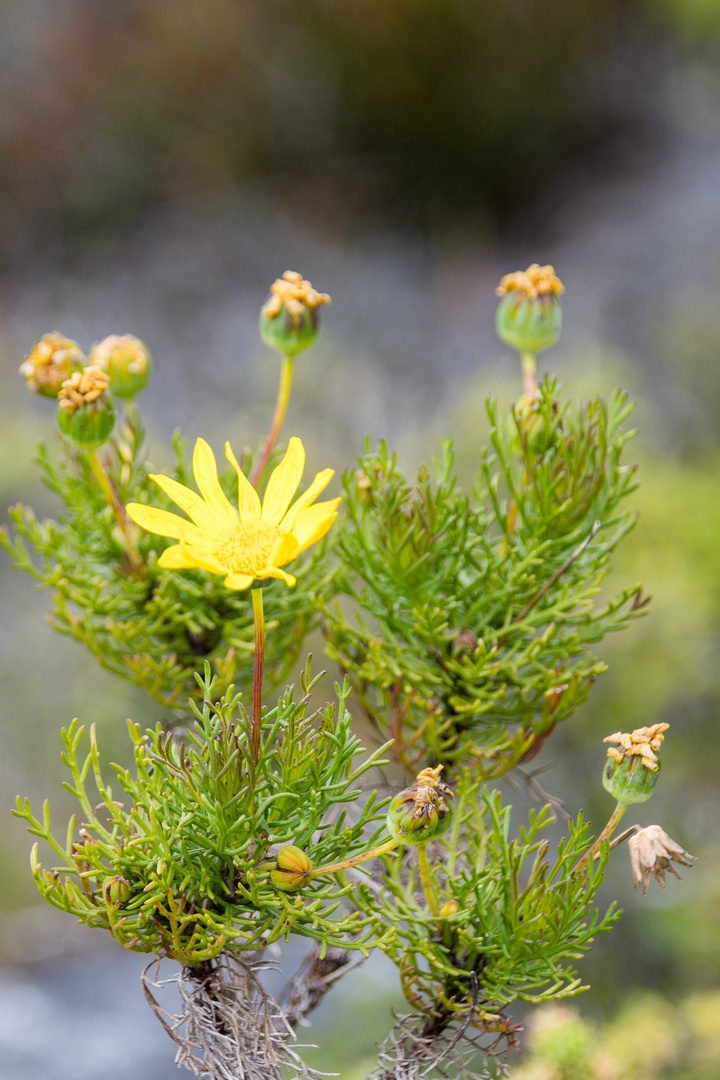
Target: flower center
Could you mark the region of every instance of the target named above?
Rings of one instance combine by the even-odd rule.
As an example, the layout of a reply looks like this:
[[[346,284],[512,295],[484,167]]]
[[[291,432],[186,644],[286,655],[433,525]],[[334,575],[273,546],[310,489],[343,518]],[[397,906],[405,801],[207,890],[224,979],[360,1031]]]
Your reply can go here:
[[[214,554],[220,563],[233,573],[255,575],[269,566],[272,552],[280,533],[278,526],[264,524],[258,521],[248,524],[238,523],[231,534],[217,547]]]

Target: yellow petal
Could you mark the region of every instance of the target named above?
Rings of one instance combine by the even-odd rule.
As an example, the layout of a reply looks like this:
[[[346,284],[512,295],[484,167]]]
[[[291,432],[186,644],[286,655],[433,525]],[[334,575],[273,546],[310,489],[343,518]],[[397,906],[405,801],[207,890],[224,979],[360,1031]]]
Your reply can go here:
[[[225,574],[227,570],[203,550],[181,543],[165,550],[158,559],[158,564],[167,569],[202,569],[214,574]]]
[[[223,492],[218,480],[216,462],[210,446],[202,439],[198,437],[193,456],[193,471],[197,485],[205,501],[214,521],[216,529],[221,532],[236,527],[238,522],[238,517],[237,513]]]
[[[162,567],[168,569],[180,569],[195,568],[195,563],[186,555],[186,550],[182,544],[178,544],[168,548],[161,554],[158,560],[158,564]]]
[[[294,586],[296,582],[296,578],[277,567],[269,567],[257,574],[257,578],[260,579],[275,578],[283,580],[289,586]]]
[[[224,582],[224,585],[229,588],[239,590],[244,589],[250,586],[254,579],[251,575],[231,574],[226,575]]]
[[[299,550],[297,541],[294,535],[288,533],[281,536],[275,544],[268,560],[268,565],[275,567],[280,567],[292,559],[297,555]]]
[[[316,475],[315,479],[310,486],[298,499],[288,511],[283,519],[282,524],[283,528],[292,531],[298,514],[310,505],[325,488],[333,477],[334,471],[330,469],[326,469]]]
[[[160,474],[151,474],[151,479],[155,481],[158,485],[179,507],[193,519],[199,528],[206,529],[212,526],[212,517],[206,504],[201,497],[185,486],[171,478]]]
[[[300,482],[304,466],[305,453],[300,439],[293,437],[290,441],[284,458],[270,476],[264,496],[262,510],[262,522],[269,524],[280,524]]]
[[[198,542],[202,535],[197,527],[187,520],[169,512],[142,504],[130,503],[126,507],[127,513],[136,524],[149,531],[167,537]]]
[[[305,509],[299,514],[293,530],[293,534],[298,543],[297,554],[305,550],[311,545],[323,537],[328,531],[337,516],[337,507],[342,499],[338,498],[311,506]]]
[[[238,509],[241,520],[245,523],[258,520],[261,514],[261,505],[257,493],[240,468],[229,443],[226,442],[225,447],[226,457],[235,469],[238,476]]]

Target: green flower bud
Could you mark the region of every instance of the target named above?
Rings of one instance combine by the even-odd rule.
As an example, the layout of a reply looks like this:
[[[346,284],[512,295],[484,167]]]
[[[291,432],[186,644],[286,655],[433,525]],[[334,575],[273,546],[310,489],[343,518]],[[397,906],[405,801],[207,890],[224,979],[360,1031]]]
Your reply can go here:
[[[295,891],[304,887],[309,881],[313,866],[306,854],[298,846],[290,845],[280,850],[276,857],[277,868],[270,871],[270,876],[275,885],[283,891]]]
[[[56,400],[63,383],[75,373],[82,370],[85,358],[78,344],[57,332],[45,334],[34,346],[29,355],[20,367],[19,372],[25,377],[28,388],[33,392]]]
[[[109,376],[95,365],[75,373],[63,383],[59,393],[56,413],[58,426],[61,433],[72,444],[83,449],[93,449],[104,444],[112,433],[115,422],[115,410],[108,392]]]
[[[299,273],[287,270],[281,279],[277,279],[270,288],[270,296],[262,308],[260,315],[260,331],[263,341],[287,357],[291,357],[314,343],[319,333],[321,321],[319,307],[331,303],[329,295],[316,291],[309,281],[303,279]]]
[[[124,878],[118,875],[115,875],[104,880],[102,888],[104,897],[107,902],[113,904],[122,904],[127,902],[131,895],[131,890],[130,883]]]
[[[638,729],[630,733],[615,733],[603,741],[613,744],[607,751],[608,757],[603,773],[603,786],[620,804],[627,805],[643,802],[650,798],[659,775],[660,763],[656,754],[662,743],[668,723],[660,723]]]
[[[122,398],[131,398],[145,387],[151,374],[152,358],[146,346],[137,338],[131,335],[110,335],[92,347],[88,360],[89,365],[95,365],[108,374],[110,382],[110,392],[115,396]]]
[[[534,394],[524,394],[513,406],[513,447],[519,454],[526,450],[535,455],[543,454],[554,442],[557,430],[543,407],[543,398],[539,391]],[[557,407],[553,402],[552,411],[557,413]]]
[[[504,276],[496,292],[501,298],[496,314],[496,329],[500,339],[525,354],[534,354],[554,343],[559,336],[562,323],[561,305],[558,296],[565,290],[551,265],[542,267],[533,263],[526,271],[519,271]]]
[[[409,845],[419,845],[443,834],[450,825],[450,810],[447,800],[453,796],[451,788],[438,779],[443,766],[441,765],[436,768],[423,770],[418,776],[415,783],[395,796],[390,803],[386,824],[391,835],[397,842]]]
[[[458,902],[455,899],[445,902],[439,909],[438,915],[443,918],[455,915],[459,908]]]

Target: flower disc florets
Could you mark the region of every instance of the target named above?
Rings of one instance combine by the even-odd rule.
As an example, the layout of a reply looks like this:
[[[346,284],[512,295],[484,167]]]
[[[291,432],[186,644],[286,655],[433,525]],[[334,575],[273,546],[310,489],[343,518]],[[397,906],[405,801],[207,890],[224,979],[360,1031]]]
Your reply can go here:
[[[52,398],[57,398],[62,384],[76,372],[81,371],[86,358],[77,343],[57,332],[53,332],[44,335],[33,347],[29,355],[18,370],[25,377],[28,388],[35,393]]]
[[[108,375],[96,366],[89,366],[81,371],[77,371],[64,381],[58,394],[56,416],[59,429],[63,436],[76,446],[83,449],[94,449],[104,444],[112,433],[115,422],[115,411],[108,391],[109,381]]]
[[[131,398],[145,387],[150,376],[152,360],[148,349],[137,337],[127,335],[111,335],[93,345],[87,362],[98,366],[109,375],[110,389],[115,396],[123,398]]]
[[[260,320],[261,335],[266,344],[276,349],[285,356],[291,356],[314,343],[320,328],[320,307],[331,302],[329,295],[319,292],[297,272],[287,270],[280,279],[276,280],[270,288],[270,297],[261,309]]]
[[[630,733],[618,732],[605,738],[605,742],[613,744],[607,750],[608,759],[603,772],[603,785],[618,801],[626,805],[645,801],[650,798],[659,774],[660,762],[656,754],[664,740],[664,733],[670,726],[666,723],[660,723],[647,727],[642,727]]]
[[[333,470],[327,469],[317,474],[307,491],[290,506],[303,472],[305,455],[301,440],[292,437],[286,454],[269,479],[262,504],[256,491],[242,472],[228,443],[225,447],[227,457],[238,475],[238,509],[229,502],[219,483],[214,455],[207,442],[198,438],[193,457],[193,471],[200,495],[167,476],[155,475],[151,477],[192,520],[138,503],[128,503],[127,511],[132,520],[145,529],[181,541],[163,551],[158,561],[160,566],[170,569],[197,568],[225,576],[225,586],[234,589],[248,588],[255,579],[279,578],[292,587],[296,579],[284,571],[283,566],[325,535],[337,515],[338,498],[320,503],[313,502],[333,477]]]
[[[415,783],[395,796],[391,801],[387,817],[387,828],[393,838],[400,843],[416,845],[423,844],[446,831],[450,823],[450,807],[448,801],[454,796],[450,786],[440,781],[439,776],[443,766],[440,765],[433,769],[429,768],[422,771],[417,777]]]

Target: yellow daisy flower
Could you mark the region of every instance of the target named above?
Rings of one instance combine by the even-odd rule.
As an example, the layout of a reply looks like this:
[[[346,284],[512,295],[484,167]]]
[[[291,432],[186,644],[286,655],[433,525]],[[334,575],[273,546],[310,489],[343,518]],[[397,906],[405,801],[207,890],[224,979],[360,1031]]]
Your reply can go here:
[[[241,470],[229,444],[225,444],[226,457],[238,474],[238,511],[228,500],[219,484],[215,458],[209,445],[202,439],[197,440],[193,456],[193,471],[200,495],[167,476],[155,474],[151,477],[192,520],[163,510],[136,503],[129,503],[126,510],[134,522],[149,531],[177,539],[181,542],[164,550],[159,559],[159,566],[171,569],[201,568],[211,573],[225,575],[225,586],[234,589],[248,588],[255,579],[280,578],[292,587],[296,579],[280,568],[324,536],[336,517],[340,498],[312,505],[333,476],[333,470],[327,469],[317,474],[307,491],[290,507],[304,469],[305,451],[299,438],[290,439],[286,455],[270,476],[262,505],[257,493]]]

